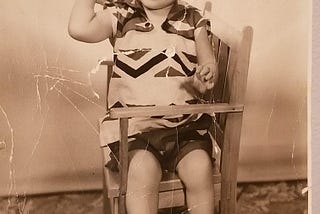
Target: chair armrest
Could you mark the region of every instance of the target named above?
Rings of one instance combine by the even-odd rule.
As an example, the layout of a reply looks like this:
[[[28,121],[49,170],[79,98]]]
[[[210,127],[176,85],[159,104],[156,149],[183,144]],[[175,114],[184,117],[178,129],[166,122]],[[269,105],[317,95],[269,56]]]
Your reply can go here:
[[[114,59],[104,59],[101,63],[101,65],[105,65],[112,66],[115,64],[113,60]]]
[[[163,115],[167,116],[183,114],[190,114],[205,113],[209,114],[216,113],[230,113],[243,112],[244,108],[244,104],[216,103],[214,104],[201,104],[179,105],[166,106],[138,107],[128,107],[114,108],[110,109],[109,114],[110,118],[114,119],[121,118],[142,117],[163,116]]]

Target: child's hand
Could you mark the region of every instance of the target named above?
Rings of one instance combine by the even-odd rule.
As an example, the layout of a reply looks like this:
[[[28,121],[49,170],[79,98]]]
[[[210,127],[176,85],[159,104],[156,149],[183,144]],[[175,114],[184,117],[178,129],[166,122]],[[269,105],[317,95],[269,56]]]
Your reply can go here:
[[[198,67],[194,76],[193,83],[197,90],[201,93],[203,93],[213,88],[215,84],[215,82],[217,78],[217,68],[216,63],[205,63],[207,64],[201,65]]]

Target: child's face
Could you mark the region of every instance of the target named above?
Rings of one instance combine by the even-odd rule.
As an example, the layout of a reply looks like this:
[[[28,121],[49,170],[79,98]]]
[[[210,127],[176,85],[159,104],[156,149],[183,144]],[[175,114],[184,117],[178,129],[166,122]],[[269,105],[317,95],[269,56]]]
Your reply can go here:
[[[140,0],[141,2],[146,8],[151,9],[161,9],[171,5],[175,2],[177,1],[175,0]]]

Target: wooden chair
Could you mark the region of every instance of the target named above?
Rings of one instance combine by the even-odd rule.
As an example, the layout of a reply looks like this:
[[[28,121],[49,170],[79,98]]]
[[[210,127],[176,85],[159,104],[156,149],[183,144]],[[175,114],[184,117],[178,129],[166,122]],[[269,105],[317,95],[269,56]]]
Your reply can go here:
[[[216,167],[213,177],[213,181],[215,185],[215,203],[219,204],[220,213],[227,214],[232,214],[236,213],[236,199],[237,173],[240,139],[246,84],[253,30],[251,27],[244,27],[242,32],[238,31],[224,23],[216,17],[212,17],[214,24],[212,28],[216,59],[218,59],[219,79],[214,91],[215,103],[211,104],[197,104],[182,106],[133,107],[127,108],[115,108],[109,110],[109,118],[116,118],[120,120],[120,146],[119,151],[120,155],[119,159],[121,168],[120,173],[115,173],[105,167],[103,169],[103,181],[104,213],[125,213],[125,201],[127,180],[128,164],[128,119],[134,117],[202,113],[216,113],[216,120],[212,125],[211,130],[221,150],[220,166]],[[159,201],[159,208],[164,208],[170,206],[180,206],[184,204],[184,187],[178,177],[166,174],[160,184]],[[109,148],[103,148],[104,165],[109,160]],[[110,73],[114,62],[105,62]],[[174,193],[174,200],[171,199]]]

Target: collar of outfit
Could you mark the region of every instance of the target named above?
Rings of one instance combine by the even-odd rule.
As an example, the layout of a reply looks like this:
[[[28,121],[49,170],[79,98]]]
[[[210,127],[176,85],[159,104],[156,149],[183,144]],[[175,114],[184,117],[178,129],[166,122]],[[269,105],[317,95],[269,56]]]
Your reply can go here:
[[[161,27],[165,32],[170,33],[177,34],[184,37],[188,39],[194,40],[194,31],[190,31],[189,29],[184,29],[185,24],[192,25],[193,30],[199,27],[206,27],[209,34],[210,28],[210,23],[207,19],[203,18],[200,11],[186,2],[182,0],[177,0],[172,6],[165,20],[161,25]],[[134,28],[134,30],[145,32],[149,32],[154,29],[154,25],[150,21],[148,17],[145,9],[140,1],[136,0],[107,0],[104,4],[104,8],[110,7],[114,7],[121,8],[126,13],[114,14],[116,16],[121,16],[121,18],[118,17],[118,24],[122,25],[122,26],[126,25],[128,20],[133,20],[134,18],[135,25],[128,29]],[[115,37],[119,38],[123,36],[128,30],[120,27]],[[182,29],[178,29],[182,27]]]

